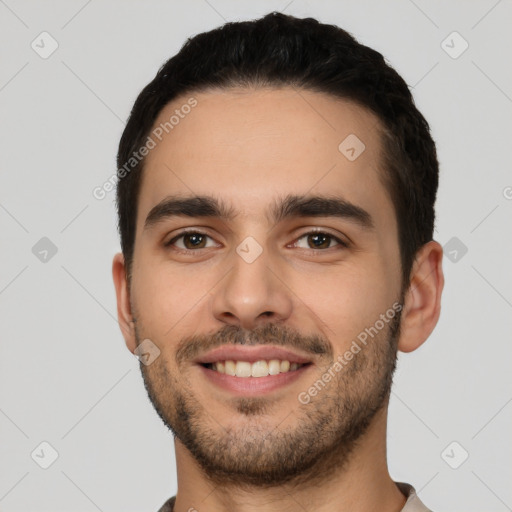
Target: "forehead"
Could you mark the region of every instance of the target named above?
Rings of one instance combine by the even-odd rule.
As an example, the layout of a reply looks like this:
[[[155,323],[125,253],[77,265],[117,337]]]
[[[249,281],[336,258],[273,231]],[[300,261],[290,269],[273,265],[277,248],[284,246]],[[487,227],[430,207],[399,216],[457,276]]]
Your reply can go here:
[[[137,226],[139,230],[151,208],[170,195],[213,195],[226,201],[244,216],[253,217],[259,214],[278,197],[288,194],[337,195],[372,211],[372,215],[384,222],[393,222],[393,207],[382,183],[381,152],[380,123],[374,115],[356,104],[321,93],[291,88],[276,89],[246,89],[216,90],[183,96],[174,100],[163,109],[154,125],[153,134],[160,126],[159,138],[154,137],[156,144],[146,158],[140,193]],[[197,102],[193,108],[183,107]]]

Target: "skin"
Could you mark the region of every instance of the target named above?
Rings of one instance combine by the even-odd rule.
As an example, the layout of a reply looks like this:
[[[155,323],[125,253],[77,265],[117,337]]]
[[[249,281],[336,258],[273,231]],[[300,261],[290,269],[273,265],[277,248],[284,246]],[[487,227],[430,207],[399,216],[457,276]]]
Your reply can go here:
[[[398,228],[393,206],[381,179],[379,122],[375,116],[359,106],[319,93],[285,88],[202,92],[194,95],[199,104],[148,154],[139,199],[132,280],[128,287],[123,255],[115,254],[113,266],[119,321],[128,349],[133,353],[142,339],[150,338],[162,352],[155,362],[143,369],[144,381],[162,419],[183,434],[186,424],[177,412],[176,396],[182,396],[194,418],[197,432],[204,433],[202,448],[208,453],[210,439],[224,446],[225,464],[243,454],[252,461],[248,438],[271,459],[272,448],[286,450],[284,434],[299,436],[319,418],[328,418],[323,437],[312,433],[304,457],[319,454],[314,465],[292,480],[266,484],[260,479],[229,478],[229,474],[210,475],[181,440],[175,437],[178,488],[175,510],[242,511],[264,510],[371,511],[400,511],[406,500],[389,476],[386,459],[387,398],[381,396],[392,369],[390,353],[415,351],[428,337],[438,321],[443,284],[442,247],[433,240],[418,250],[409,288],[404,293],[399,334],[394,341],[389,325],[307,406],[297,400],[350,346],[352,341],[402,297]],[[281,343],[310,356],[313,363],[299,379],[259,400],[243,401],[212,385],[189,359],[176,360],[177,351],[195,341],[205,349],[218,345],[215,333],[222,333],[226,343],[235,343],[236,331],[265,338],[269,324],[278,326]],[[275,199],[289,194],[337,195],[363,208],[372,216],[374,227],[368,230],[349,219],[326,217],[293,217],[273,224],[266,216]],[[145,218],[155,205],[170,195],[213,195],[227,202],[238,213],[233,219],[173,217],[144,229]],[[342,407],[359,402],[363,411],[370,403],[374,410],[356,442],[348,437],[336,445],[335,432],[344,429],[349,412]],[[176,249],[164,246],[184,228],[192,228],[211,237],[190,255],[179,252],[186,240],[178,239]],[[367,147],[352,163],[337,148],[349,134],[355,134]],[[255,239],[263,251],[250,265],[235,250],[248,235]],[[306,235],[315,229],[350,242],[348,249],[326,240],[327,248],[317,248]],[[188,97],[176,99],[162,111],[154,126],[166,121]],[[320,339],[327,351],[316,355],[307,350],[311,339]],[[293,343],[286,333],[296,334]]]

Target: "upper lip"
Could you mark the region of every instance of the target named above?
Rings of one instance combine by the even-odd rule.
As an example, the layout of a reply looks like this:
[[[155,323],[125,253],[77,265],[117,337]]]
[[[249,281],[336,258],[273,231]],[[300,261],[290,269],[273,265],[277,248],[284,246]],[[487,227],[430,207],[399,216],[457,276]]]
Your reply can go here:
[[[210,351],[194,360],[195,363],[201,364],[205,364],[228,360],[254,362],[262,360],[287,360],[291,363],[296,363],[301,364],[310,363],[311,359],[281,347],[265,345],[251,346],[241,346],[225,345]]]

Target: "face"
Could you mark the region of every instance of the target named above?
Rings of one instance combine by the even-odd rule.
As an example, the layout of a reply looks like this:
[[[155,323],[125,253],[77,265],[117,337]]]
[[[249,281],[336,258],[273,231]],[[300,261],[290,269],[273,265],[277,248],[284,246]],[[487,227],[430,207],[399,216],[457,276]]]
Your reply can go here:
[[[150,365],[140,364],[149,396],[162,419],[174,433],[178,444],[188,451],[212,479],[268,486],[302,478],[320,477],[335,464],[345,464],[357,441],[385,406],[395,362],[402,294],[397,224],[391,200],[383,184],[378,120],[370,113],[353,104],[317,92],[283,89],[212,91],[193,95],[198,104],[171,129],[147,156],[139,199],[130,299],[136,336],[131,349],[148,338],[161,352]],[[176,99],[164,109],[155,124],[165,123],[187,98]]]

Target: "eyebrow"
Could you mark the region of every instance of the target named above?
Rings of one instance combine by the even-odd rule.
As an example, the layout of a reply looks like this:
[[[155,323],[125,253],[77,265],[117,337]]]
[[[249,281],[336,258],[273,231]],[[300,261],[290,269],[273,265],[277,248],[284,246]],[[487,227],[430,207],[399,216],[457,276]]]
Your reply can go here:
[[[368,230],[374,229],[374,223],[370,214],[362,208],[340,197],[317,195],[312,196],[288,195],[283,198],[276,199],[267,214],[267,220],[272,223],[277,223],[289,218],[312,217],[331,217],[349,220]],[[160,222],[175,217],[185,217],[196,218],[201,217],[218,218],[224,221],[231,221],[239,214],[224,202],[210,196],[168,196],[151,209],[145,220],[144,231]]]

